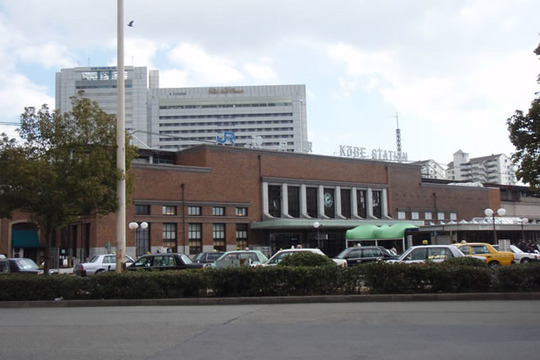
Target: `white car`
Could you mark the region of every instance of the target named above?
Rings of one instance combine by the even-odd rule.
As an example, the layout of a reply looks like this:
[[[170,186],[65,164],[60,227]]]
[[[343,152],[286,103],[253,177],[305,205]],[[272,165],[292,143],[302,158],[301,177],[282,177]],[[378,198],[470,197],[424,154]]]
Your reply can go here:
[[[116,254],[102,254],[100,255],[96,255],[88,262],[84,263],[80,263],[74,266],[73,273],[80,276],[92,276],[101,272],[110,271],[116,271]],[[130,256],[126,255],[126,266],[130,265],[135,261]]]
[[[224,253],[214,262],[205,266],[205,267],[216,268],[239,267],[242,266],[259,266],[265,263],[268,259],[261,251],[257,250],[240,250],[236,251],[229,251]]]
[[[514,264],[525,263],[535,261],[540,261],[540,254],[536,253],[530,253],[522,251],[521,249],[514,245],[510,245],[510,248],[506,251],[509,251],[513,253],[513,262]],[[499,245],[492,245],[495,249],[499,250]]]
[[[422,263],[427,261],[431,261],[435,263],[439,263],[449,258],[467,257],[467,256],[456,247],[451,245],[421,245],[419,246],[413,246],[408,249],[395,260],[389,260],[386,262],[395,263]],[[487,261],[484,257],[470,256],[480,260]]]
[[[296,253],[305,252],[309,252],[321,255],[326,256],[320,249],[316,248],[292,248],[290,249],[280,250],[271,257],[263,266],[274,266],[278,264],[282,261],[285,256]],[[332,259],[337,265],[343,267],[347,267],[347,261],[343,259]]]

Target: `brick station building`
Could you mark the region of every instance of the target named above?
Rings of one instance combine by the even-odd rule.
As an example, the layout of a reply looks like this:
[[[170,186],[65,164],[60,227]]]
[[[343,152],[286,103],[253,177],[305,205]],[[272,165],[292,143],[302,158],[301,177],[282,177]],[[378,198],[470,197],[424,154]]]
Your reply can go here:
[[[127,223],[143,225],[126,231],[126,253],[134,257],[149,252],[170,250],[192,254],[215,249],[228,250],[247,247],[261,249],[269,253],[294,245],[318,246],[330,256],[334,256],[346,246],[345,231],[364,224],[391,225],[405,222],[419,227],[434,222],[457,222],[482,216],[486,208],[498,209],[501,205],[499,188],[459,186],[430,182],[422,179],[420,165],[252,149],[229,146],[199,145],[177,152],[140,150],[141,157],[134,162],[132,170],[135,176],[135,189],[127,206]],[[58,229],[54,245],[64,257],[83,259],[115,249],[116,223],[115,214],[81,220],[64,229]],[[0,219],[0,253],[41,259],[44,241],[37,229],[30,227],[28,217],[17,213],[14,219]],[[403,239],[385,239],[383,245],[403,251],[406,246]],[[412,231],[408,234],[414,245],[426,238],[432,242],[431,234]]]

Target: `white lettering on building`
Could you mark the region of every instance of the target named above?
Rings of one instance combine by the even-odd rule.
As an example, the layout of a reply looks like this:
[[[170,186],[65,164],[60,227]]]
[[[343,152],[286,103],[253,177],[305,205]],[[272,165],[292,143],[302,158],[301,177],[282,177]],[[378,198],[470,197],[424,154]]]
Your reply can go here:
[[[369,150],[363,147],[350,146],[344,145],[340,145],[340,149],[339,156],[342,157],[368,159],[384,161],[403,162],[407,162],[407,153],[381,149],[380,148],[376,149]]]

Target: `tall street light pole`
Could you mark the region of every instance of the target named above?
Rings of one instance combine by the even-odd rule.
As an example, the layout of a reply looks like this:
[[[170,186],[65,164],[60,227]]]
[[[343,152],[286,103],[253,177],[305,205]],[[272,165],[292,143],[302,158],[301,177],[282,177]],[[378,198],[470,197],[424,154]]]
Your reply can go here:
[[[499,208],[496,212],[489,208],[486,208],[484,212],[487,217],[491,217],[492,218],[493,230],[493,244],[497,244],[498,240],[497,239],[496,229],[495,222],[495,214],[497,214],[501,217],[505,215],[506,211],[504,208]]]
[[[126,229],[126,180],[125,173],[126,169],[125,164],[125,106],[124,53],[124,5],[123,0],[117,0],[117,130],[116,134],[117,144],[117,151],[116,155],[117,168],[122,177],[117,182],[118,206],[116,220],[116,272],[122,272],[125,268]]]

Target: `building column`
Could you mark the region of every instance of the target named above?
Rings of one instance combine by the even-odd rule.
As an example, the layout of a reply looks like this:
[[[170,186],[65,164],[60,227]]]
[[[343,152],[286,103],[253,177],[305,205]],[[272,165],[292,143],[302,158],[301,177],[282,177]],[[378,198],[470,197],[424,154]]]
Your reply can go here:
[[[262,185],[262,204],[263,216],[266,217],[271,217],[271,215],[269,213],[269,207],[268,188],[268,182],[263,182]]]
[[[307,192],[306,188],[307,188],[305,184],[301,184],[300,189],[300,217],[303,218],[309,218],[309,216],[307,213]]]
[[[283,183],[281,187],[281,217],[284,218],[292,218],[289,214],[288,203],[288,185],[287,183]]]
[[[358,205],[357,190],[359,190],[355,187],[354,186],[351,190],[351,207],[352,205],[351,218],[354,219],[358,219],[362,218],[358,215]]]
[[[346,218],[342,215],[341,196],[341,188],[340,186],[336,186],[335,189],[334,203],[335,211],[335,217],[338,219],[344,219]]]
[[[372,190],[371,188],[367,188],[366,193],[366,218],[371,219],[373,219],[373,201],[372,197],[373,195]]]
[[[318,218],[329,218],[325,215],[324,196],[324,187],[323,185],[319,185],[318,188]]]
[[[381,206],[382,206],[381,210],[382,214],[381,213],[381,218],[390,218],[390,216],[388,214],[387,194],[387,189],[382,189],[381,194]]]

